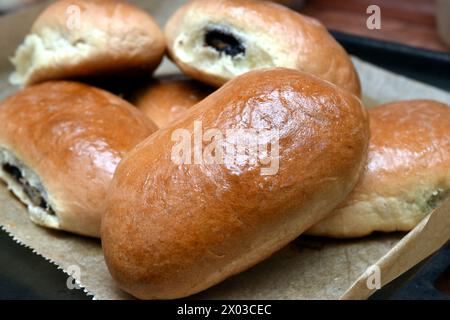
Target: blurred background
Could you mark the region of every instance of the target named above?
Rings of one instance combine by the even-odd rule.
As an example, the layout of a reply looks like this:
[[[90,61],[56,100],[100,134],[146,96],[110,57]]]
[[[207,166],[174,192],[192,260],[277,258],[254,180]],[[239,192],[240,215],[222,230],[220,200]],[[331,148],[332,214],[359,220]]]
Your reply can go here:
[[[450,53],[450,0],[327,0],[275,0],[305,14],[317,18],[331,30],[409,45],[415,47],[437,51]],[[0,0],[0,14],[4,15],[33,5],[46,0]],[[365,23],[371,14],[366,12],[370,5],[376,5],[380,8],[381,24],[381,29],[369,29]],[[151,2],[156,2],[161,0],[147,0]]]

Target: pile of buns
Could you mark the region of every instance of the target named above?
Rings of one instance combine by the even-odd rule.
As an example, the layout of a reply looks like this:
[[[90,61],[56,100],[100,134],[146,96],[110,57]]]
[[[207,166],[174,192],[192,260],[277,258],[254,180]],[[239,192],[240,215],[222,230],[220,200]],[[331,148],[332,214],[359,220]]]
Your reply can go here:
[[[400,101],[366,110],[361,101],[361,88],[357,73],[349,56],[318,21],[271,2],[251,0],[192,0],[175,11],[162,32],[148,13],[127,3],[113,0],[61,0],[53,3],[41,14],[11,60],[15,67],[10,81],[22,87],[20,91],[0,103],[0,177],[27,208],[32,221],[43,226],[101,239],[107,265],[118,286],[138,298],[165,299],[184,297],[201,291],[260,262],[302,234],[335,237],[359,237],[378,231],[409,231],[450,193],[450,110],[447,104],[428,100]],[[255,158],[246,152],[232,161],[218,161],[219,146],[237,151],[240,135],[256,131],[264,143],[277,142]],[[129,102],[109,92],[84,83],[94,80],[140,83],[135,90],[125,95]],[[151,76],[166,53],[184,74],[143,80]],[[188,152],[181,163],[176,159],[177,137],[188,138]],[[269,174],[264,171],[270,153],[277,169]],[[208,161],[200,159],[212,144],[216,148]],[[237,139],[219,137],[232,130],[239,133]],[[206,134],[198,137],[199,130]]]

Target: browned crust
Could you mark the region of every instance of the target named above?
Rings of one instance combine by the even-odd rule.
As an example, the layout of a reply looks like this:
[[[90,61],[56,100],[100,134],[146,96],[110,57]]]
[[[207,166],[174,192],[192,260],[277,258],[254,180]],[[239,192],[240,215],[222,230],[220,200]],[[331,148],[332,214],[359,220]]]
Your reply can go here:
[[[408,231],[414,228],[416,224],[432,210],[433,206],[428,202],[434,198],[433,192],[445,192],[450,190],[450,110],[449,105],[430,100],[411,100],[386,104],[369,110],[371,135],[367,165],[360,181],[348,198],[328,217],[306,232],[315,235],[344,238],[365,236],[375,231],[391,232],[396,231]]]
[[[180,76],[166,76],[154,80],[149,84],[136,92],[132,98],[132,103],[141,110],[160,128],[167,126],[182,115],[188,109],[202,100],[208,95],[214,91],[214,89],[194,80]]]
[[[10,150],[23,163],[37,174],[48,192],[54,209],[60,220],[62,229],[89,236],[99,236],[100,217],[103,212],[107,190],[117,165],[125,153],[156,130],[156,126],[134,107],[118,97],[105,91],[76,82],[54,81],[28,87],[2,102],[0,106],[0,147]]]
[[[188,32],[185,28],[185,19],[192,19],[198,14],[211,16],[211,21],[217,21],[221,23],[232,25],[244,32],[269,34],[272,38],[277,40],[279,46],[289,48],[289,63],[295,60],[295,68],[301,71],[311,73],[335,84],[359,96],[361,95],[361,89],[359,79],[350,57],[346,52],[327,31],[325,27],[317,20],[300,14],[279,4],[263,1],[249,0],[245,1],[235,0],[193,0],[180,7],[169,19],[164,29],[169,56],[180,68],[186,74],[194,78],[214,86],[219,86],[225,83],[229,79],[200,71],[195,66],[184,63],[177,57],[173,50],[174,42],[177,36],[182,32]],[[287,65],[278,65],[275,67],[287,67]]]
[[[50,29],[56,31],[65,39],[73,45],[81,43],[96,49],[89,54],[83,53],[76,60],[58,59],[52,58],[53,63],[49,66],[39,68],[28,77],[27,85],[53,79],[70,79],[83,77],[126,73],[132,75],[150,73],[158,66],[162,59],[165,49],[165,42],[163,34],[154,20],[147,12],[137,7],[122,1],[112,0],[60,0],[52,4],[43,11],[32,26],[31,32],[46,39],[46,30]],[[70,28],[68,24],[70,6],[80,8],[80,27]],[[106,32],[105,36],[97,39],[94,36],[97,29]]]
[[[234,79],[189,110],[184,116],[168,127],[159,131],[147,139],[127,155],[118,167],[109,196],[108,205],[102,224],[102,242],[107,264],[113,277],[121,288],[137,297],[165,299],[187,296],[205,289],[257,263],[285,245],[323,217],[348,195],[354,186],[364,165],[369,136],[368,121],[365,109],[355,96],[315,77],[294,70],[278,68],[250,72]],[[261,176],[261,164],[212,165],[176,164],[170,159],[174,142],[170,140],[174,130],[184,128],[192,134],[194,120],[202,121],[203,128],[216,128],[223,132],[231,128],[254,128],[277,129],[280,135],[279,170],[272,176]]]

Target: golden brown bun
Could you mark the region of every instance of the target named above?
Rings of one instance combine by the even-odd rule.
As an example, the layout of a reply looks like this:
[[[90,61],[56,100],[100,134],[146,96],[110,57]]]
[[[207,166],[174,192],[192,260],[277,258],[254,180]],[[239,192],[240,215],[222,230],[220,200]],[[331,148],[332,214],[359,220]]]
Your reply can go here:
[[[268,0],[274,2],[287,6],[293,7],[297,7],[304,4],[305,0]],[[258,0],[261,1],[267,1],[265,0]]]
[[[254,265],[285,245],[322,218],[344,199],[353,188],[365,163],[369,134],[368,118],[365,109],[355,96],[313,76],[295,70],[276,68],[249,72],[232,80],[185,113],[185,115],[170,126],[160,130],[133,149],[119,165],[112,183],[101,230],[103,247],[107,264],[113,277],[121,288],[139,298],[177,298],[194,294]],[[279,158],[279,166],[273,175],[262,175],[264,164],[240,158],[236,161],[184,164],[174,163],[172,153],[179,141],[172,137],[182,131],[193,136],[195,121],[200,121],[204,130],[216,129],[225,136],[224,140],[215,139],[216,145],[239,146],[226,136],[227,130],[235,128],[279,130]],[[263,133],[266,139],[275,137],[275,131]],[[211,145],[204,141],[203,151]],[[270,150],[276,150],[275,143]]]
[[[113,0],[61,0],[55,2],[42,12],[33,25],[31,32],[25,39],[22,45],[18,48],[12,61],[16,68],[16,72],[10,78],[14,84],[27,85],[48,80],[95,76],[108,74],[131,73],[150,73],[159,65],[165,50],[164,36],[151,16],[145,11],[124,2]]]
[[[156,126],[138,110],[120,98],[102,90],[75,82],[56,81],[28,87],[4,101],[0,105],[0,164],[0,177],[7,182],[8,186],[28,207],[31,219],[38,224],[57,229],[61,229],[88,236],[99,236],[100,220],[104,207],[107,190],[117,165],[124,155],[137,144],[156,130]]]
[[[410,231],[448,195],[450,190],[450,105],[428,100],[413,100],[393,103],[377,107],[369,111],[370,116],[371,138],[367,166],[357,186],[345,202],[328,217],[309,230],[307,234],[334,237],[358,237],[367,235],[375,231],[389,232],[396,231]]]
[[[167,126],[182,115],[188,109],[202,100],[214,90],[214,89],[194,80],[185,77],[175,76],[168,76],[153,80],[148,86],[138,91],[133,98],[132,103],[141,110],[160,128]]]
[[[214,1],[204,0],[189,1],[177,10],[167,22],[164,32],[170,57],[187,75],[214,86],[219,86],[235,76],[242,74],[250,70],[271,67],[287,67],[316,75],[360,96],[360,84],[357,74],[350,58],[346,52],[317,20],[300,14],[281,5],[265,1],[219,0]],[[221,53],[214,48],[221,48]],[[225,39],[223,33],[230,37]]]

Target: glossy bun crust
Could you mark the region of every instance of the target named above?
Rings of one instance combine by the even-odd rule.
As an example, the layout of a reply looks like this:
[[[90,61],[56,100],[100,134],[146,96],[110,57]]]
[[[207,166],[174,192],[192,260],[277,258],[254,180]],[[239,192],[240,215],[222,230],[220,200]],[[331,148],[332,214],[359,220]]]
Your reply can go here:
[[[102,243],[108,268],[119,287],[139,298],[154,299],[178,298],[194,294],[254,265],[299,236],[304,231],[321,219],[346,197],[353,188],[365,163],[369,134],[368,118],[360,100],[353,95],[313,76],[294,70],[279,68],[249,72],[232,80],[185,113],[183,117],[168,127],[160,130],[140,144],[126,156],[119,166],[114,177],[102,226]],[[278,169],[267,175],[261,174],[268,164],[239,157],[233,161],[198,162],[190,164],[173,161],[173,150],[180,141],[172,139],[179,134],[192,137],[196,120],[201,124],[205,133],[214,128],[225,135],[228,129],[245,129],[262,130],[262,141],[279,138],[279,157],[272,153],[272,161],[278,160]],[[217,145],[239,146],[227,138],[215,140]],[[203,151],[210,144],[203,141]],[[276,150],[275,143],[269,149]]]
[[[18,48],[12,60],[16,70],[10,79],[14,84],[27,85],[48,80],[124,74],[150,73],[158,66],[164,54],[165,48],[164,36],[153,18],[145,11],[125,2],[113,0],[60,0],[53,3],[41,13],[33,25],[30,33]]]
[[[392,103],[370,109],[371,141],[369,147],[368,163],[359,183],[346,201],[327,218],[308,230],[308,234],[333,237],[355,237],[364,236],[376,231],[388,232],[397,231],[408,231],[412,229],[443,200],[450,194],[450,106],[435,101],[425,100],[413,100]]]
[[[118,163],[129,150],[156,130],[156,126],[138,110],[120,98],[105,91],[75,82],[58,81],[45,83],[28,87],[0,103],[0,160],[1,164],[0,177],[23,203],[27,205],[31,219],[36,223],[48,227],[90,236],[99,236],[100,221],[104,208],[107,190]]]
[[[314,19],[300,14],[281,5],[266,1],[246,0],[194,0],[179,8],[169,19],[164,30],[169,56],[187,75],[214,86],[219,86],[234,77],[254,69],[274,67],[285,67],[307,72],[329,81],[359,96],[361,92],[359,80],[351,59],[342,47],[338,44],[321,23]]]
[[[184,112],[202,100],[209,94],[214,91],[214,89],[194,80],[185,77],[177,76],[166,76],[154,80],[148,85],[138,91],[132,99],[132,103],[141,110],[160,128],[165,127],[181,116]]]

